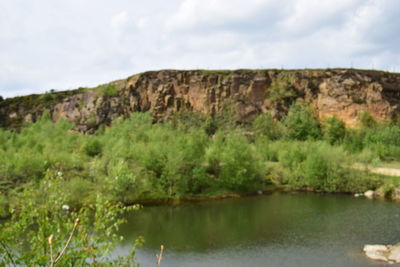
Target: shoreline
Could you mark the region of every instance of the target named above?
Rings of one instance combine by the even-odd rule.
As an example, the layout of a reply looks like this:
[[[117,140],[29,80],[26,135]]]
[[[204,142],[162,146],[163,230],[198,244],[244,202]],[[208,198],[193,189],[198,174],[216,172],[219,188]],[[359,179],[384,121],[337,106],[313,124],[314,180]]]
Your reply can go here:
[[[265,195],[269,195],[275,193],[305,193],[320,194],[343,195],[352,196],[355,198],[363,197],[362,198],[383,200],[388,201],[400,201],[400,199],[396,199],[391,197],[387,197],[376,194],[373,198],[364,196],[363,192],[362,194],[355,196],[359,193],[345,192],[329,192],[314,190],[312,188],[294,189],[289,186],[281,185],[272,185],[267,188],[262,190],[247,192],[232,192],[223,194],[209,195],[187,196],[180,198],[171,198],[149,199],[136,201],[129,203],[124,203],[128,206],[135,205],[149,206],[176,205],[186,203],[197,202],[216,201],[230,199],[236,199],[257,196]]]

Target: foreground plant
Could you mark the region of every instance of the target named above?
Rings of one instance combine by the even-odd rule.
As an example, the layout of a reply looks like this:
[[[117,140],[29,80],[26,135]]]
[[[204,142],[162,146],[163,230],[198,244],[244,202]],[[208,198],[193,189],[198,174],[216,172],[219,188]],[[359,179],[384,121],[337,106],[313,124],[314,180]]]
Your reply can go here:
[[[33,188],[26,188],[18,196],[18,200],[11,205],[11,218],[3,226],[0,232],[1,245],[3,252],[0,257],[0,265],[13,266],[83,266],[87,265],[100,266],[137,266],[135,259],[135,248],[140,242],[139,240],[134,243],[128,255],[117,257],[110,256],[118,241],[122,238],[116,234],[120,225],[126,221],[119,216],[125,211],[137,209],[138,206],[126,207],[119,203],[110,202],[99,195],[96,198],[95,203],[90,205],[71,209],[65,204],[65,197],[59,184],[62,177],[52,177],[49,173],[40,184]]]

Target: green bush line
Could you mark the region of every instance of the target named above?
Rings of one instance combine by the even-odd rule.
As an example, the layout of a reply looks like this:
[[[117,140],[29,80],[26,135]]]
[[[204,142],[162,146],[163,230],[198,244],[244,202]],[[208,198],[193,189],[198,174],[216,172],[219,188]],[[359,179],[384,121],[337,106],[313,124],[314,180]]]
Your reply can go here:
[[[345,128],[343,122],[333,116],[320,124],[307,104],[293,104],[289,110],[288,115],[279,122],[267,114],[260,115],[250,124],[240,125],[236,123],[232,112],[222,112],[211,119],[197,113],[185,112],[178,113],[168,122],[153,124],[150,114],[136,113],[126,120],[116,120],[112,126],[93,135],[84,135],[70,130],[74,127],[64,119],[54,124],[45,115],[41,120],[22,129],[20,133],[0,129],[0,214],[8,214],[8,204],[19,197],[19,192],[25,188],[34,187],[50,172],[63,177],[59,182],[64,189],[68,205],[75,206],[92,203],[96,195],[100,194],[113,201],[132,203],[143,200],[160,199],[176,199],[185,197],[261,190],[271,184],[285,185],[295,189],[309,189],[326,192],[356,192],[383,187],[396,187],[397,182],[350,168],[353,163],[375,164],[381,161],[400,161],[400,127],[395,124],[374,123],[357,130]]]

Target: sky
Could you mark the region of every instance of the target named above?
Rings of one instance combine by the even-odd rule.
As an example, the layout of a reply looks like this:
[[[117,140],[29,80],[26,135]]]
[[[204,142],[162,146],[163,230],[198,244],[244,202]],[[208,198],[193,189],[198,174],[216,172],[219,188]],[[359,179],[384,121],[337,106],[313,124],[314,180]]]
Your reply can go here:
[[[61,1],[47,0],[0,0],[0,96],[11,97],[54,90],[62,90],[94,86],[145,71],[164,69],[230,69],[253,68],[331,68],[335,67],[373,69],[400,72],[400,0],[159,0],[65,0]]]

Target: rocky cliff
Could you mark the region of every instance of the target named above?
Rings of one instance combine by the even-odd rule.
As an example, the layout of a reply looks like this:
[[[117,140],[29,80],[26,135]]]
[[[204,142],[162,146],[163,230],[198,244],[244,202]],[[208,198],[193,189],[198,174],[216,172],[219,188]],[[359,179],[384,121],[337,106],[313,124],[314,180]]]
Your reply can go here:
[[[366,111],[378,120],[393,119],[400,113],[400,74],[377,71],[346,69],[328,69],[326,70],[256,70],[210,71],[201,70],[185,71],[172,70],[152,71],[132,76],[126,79],[113,82],[93,88],[80,88],[76,90],[60,92],[51,92],[41,95],[32,95],[7,99],[0,102],[0,127],[19,129],[23,124],[36,121],[47,109],[54,122],[63,117],[74,123],[79,131],[92,132],[101,124],[110,124],[116,117],[128,117],[131,113],[150,111],[156,120],[166,118],[180,110],[190,110],[202,112],[211,116],[228,105],[234,109],[239,121],[250,118],[258,113],[269,112],[278,118],[282,117],[294,101],[305,101],[312,104],[320,118],[336,115],[350,127],[356,126],[361,112]]]

